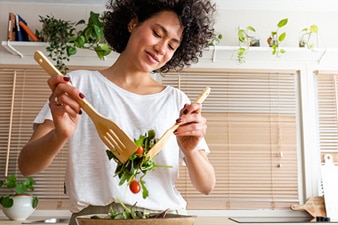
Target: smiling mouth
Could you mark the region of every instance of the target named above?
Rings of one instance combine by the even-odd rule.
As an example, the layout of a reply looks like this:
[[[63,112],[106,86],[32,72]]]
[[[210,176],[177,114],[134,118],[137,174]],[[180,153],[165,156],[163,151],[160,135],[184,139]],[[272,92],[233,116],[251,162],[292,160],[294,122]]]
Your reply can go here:
[[[146,53],[149,55],[151,59],[157,62],[159,62],[160,61],[158,57],[156,55],[149,52]]]

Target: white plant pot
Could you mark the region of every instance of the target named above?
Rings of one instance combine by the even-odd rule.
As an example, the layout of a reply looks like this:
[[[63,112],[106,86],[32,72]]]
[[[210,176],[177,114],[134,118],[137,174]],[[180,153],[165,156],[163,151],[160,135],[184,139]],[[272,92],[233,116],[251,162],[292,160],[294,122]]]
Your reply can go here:
[[[26,220],[35,210],[36,209],[32,207],[33,197],[28,195],[17,195],[19,196],[14,196],[13,199],[14,202],[12,207],[8,208],[3,207],[3,211],[6,216],[11,220],[20,221]]]

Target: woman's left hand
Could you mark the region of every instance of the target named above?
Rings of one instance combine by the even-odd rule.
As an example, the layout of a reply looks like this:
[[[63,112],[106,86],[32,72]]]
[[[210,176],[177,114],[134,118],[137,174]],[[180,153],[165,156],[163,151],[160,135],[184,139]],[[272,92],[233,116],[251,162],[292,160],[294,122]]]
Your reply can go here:
[[[184,153],[187,153],[194,150],[201,139],[205,136],[207,127],[206,118],[201,115],[202,105],[198,103],[193,103],[191,104],[187,104],[181,109],[180,114],[180,118],[178,118],[176,122],[180,124],[180,126],[174,133],[177,137],[179,147],[181,148]]]

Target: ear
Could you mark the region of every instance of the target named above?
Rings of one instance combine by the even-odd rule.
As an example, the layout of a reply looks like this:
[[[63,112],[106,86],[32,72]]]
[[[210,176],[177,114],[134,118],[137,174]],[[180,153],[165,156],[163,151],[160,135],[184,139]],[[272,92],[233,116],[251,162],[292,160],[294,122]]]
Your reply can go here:
[[[137,25],[138,21],[137,17],[135,17],[132,19],[131,20],[128,25],[128,31],[131,32],[132,32],[132,31],[136,25]]]

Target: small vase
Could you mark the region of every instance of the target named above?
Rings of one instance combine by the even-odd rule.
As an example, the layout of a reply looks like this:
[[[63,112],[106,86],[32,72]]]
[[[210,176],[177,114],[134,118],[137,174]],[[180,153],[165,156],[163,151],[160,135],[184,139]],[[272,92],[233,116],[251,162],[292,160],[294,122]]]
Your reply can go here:
[[[14,202],[12,207],[8,208],[3,207],[3,211],[6,216],[11,220],[20,221],[26,220],[35,210],[36,209],[32,207],[33,197],[29,195],[18,195],[12,197]]]

